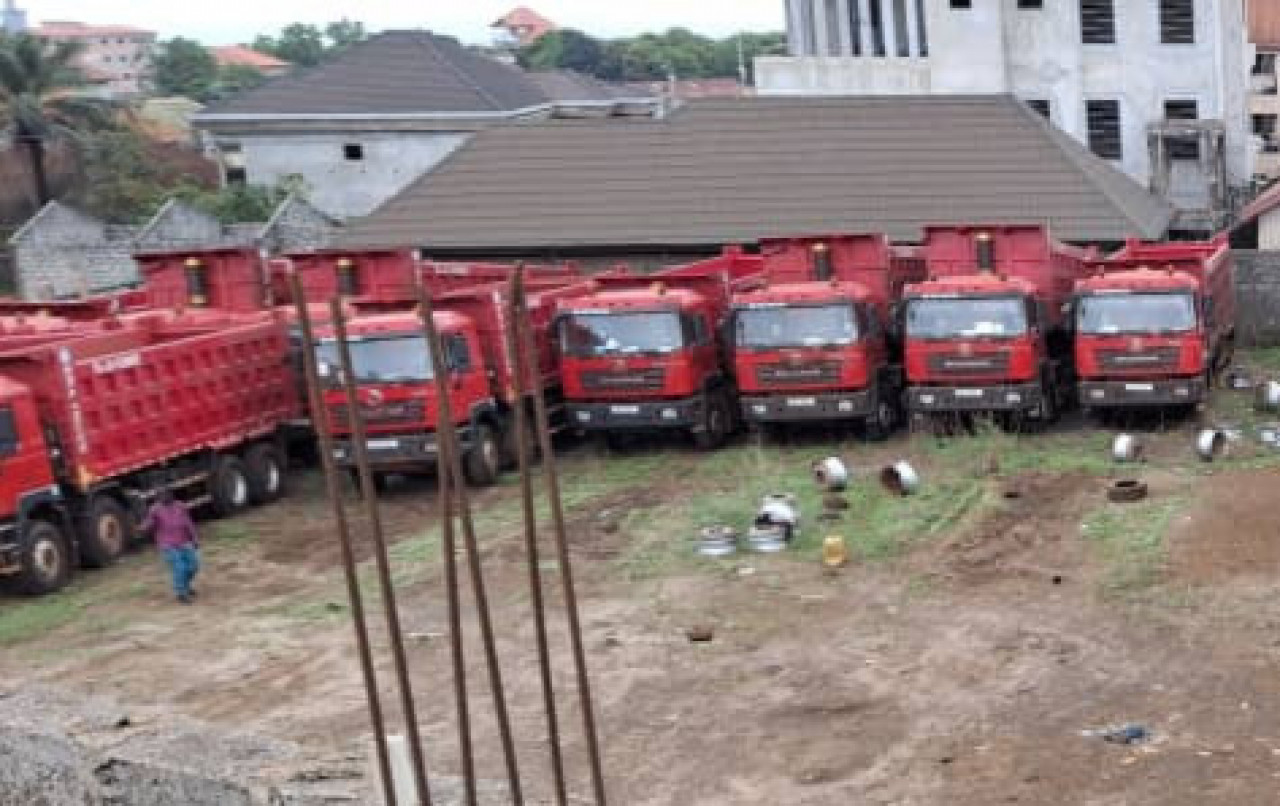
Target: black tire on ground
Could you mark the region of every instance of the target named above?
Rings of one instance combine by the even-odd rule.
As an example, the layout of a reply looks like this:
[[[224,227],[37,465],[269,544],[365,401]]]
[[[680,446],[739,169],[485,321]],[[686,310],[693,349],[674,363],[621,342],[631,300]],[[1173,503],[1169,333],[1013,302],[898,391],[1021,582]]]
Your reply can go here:
[[[15,587],[21,593],[32,596],[46,595],[57,591],[68,583],[73,573],[71,551],[66,537],[58,526],[48,521],[32,520],[27,522],[19,539],[19,549],[21,570],[14,580]]]
[[[116,562],[128,549],[134,540],[135,532],[132,518],[121,504],[112,498],[100,494],[92,500],[81,526],[79,536],[79,552],[81,564],[91,568],[106,567]]]
[[[464,473],[469,484],[478,487],[489,486],[496,482],[501,469],[501,448],[493,428],[488,423],[481,423],[476,428],[473,444],[464,456]]]
[[[249,477],[244,462],[233,456],[220,456],[215,459],[214,466],[209,482],[212,508],[216,517],[230,517],[246,509],[251,501]]]
[[[703,415],[702,427],[693,433],[695,445],[700,450],[712,450],[724,444],[732,426],[732,415],[726,395],[719,390],[708,395]]]
[[[252,447],[246,452],[244,460],[249,488],[249,497],[254,504],[267,504],[279,499],[285,494],[286,461],[282,453],[273,444],[261,443]]]
[[[876,390],[872,414],[864,419],[864,429],[866,437],[873,441],[884,441],[892,434],[898,420],[896,407],[892,396],[886,393],[884,387],[880,386]]]

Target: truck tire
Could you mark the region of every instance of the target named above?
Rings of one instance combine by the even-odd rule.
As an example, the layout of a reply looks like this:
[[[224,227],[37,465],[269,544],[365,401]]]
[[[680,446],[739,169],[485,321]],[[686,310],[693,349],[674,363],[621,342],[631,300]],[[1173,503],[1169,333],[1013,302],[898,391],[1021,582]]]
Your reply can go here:
[[[864,420],[866,438],[872,441],[884,441],[892,434],[897,422],[897,413],[894,402],[890,396],[886,395],[883,387],[878,387],[876,394],[872,414]]]
[[[127,551],[135,536],[134,523],[125,508],[114,499],[101,494],[93,499],[81,527],[79,538],[79,553],[82,566],[93,568],[105,567],[114,563]]]
[[[727,399],[723,392],[716,391],[708,395],[704,410],[702,427],[694,432],[694,441],[697,448],[701,450],[711,450],[719,447],[724,444],[730,432],[732,421],[732,417]]]
[[[236,456],[219,456],[215,461],[209,484],[213,511],[217,517],[230,517],[244,510],[250,503],[250,484],[244,463]]]
[[[277,448],[270,444],[263,443],[254,446],[247,451],[244,458],[249,488],[249,495],[252,502],[259,505],[273,502],[281,498],[285,491],[285,482],[286,464],[283,456]]]
[[[70,547],[63,532],[57,525],[45,520],[32,520],[27,522],[19,540],[21,570],[15,580],[17,591],[32,596],[46,595],[57,591],[68,583],[73,573]]]
[[[489,486],[495,483],[501,470],[502,454],[498,439],[492,427],[486,423],[481,423],[476,426],[473,444],[464,457],[464,473],[469,484],[478,487]]]

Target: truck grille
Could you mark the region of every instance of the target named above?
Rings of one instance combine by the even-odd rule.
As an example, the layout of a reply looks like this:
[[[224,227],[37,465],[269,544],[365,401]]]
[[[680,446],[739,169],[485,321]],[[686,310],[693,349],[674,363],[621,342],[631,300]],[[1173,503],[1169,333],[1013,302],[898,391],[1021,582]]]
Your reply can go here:
[[[665,380],[665,370],[661,368],[646,368],[629,371],[596,371],[583,373],[582,380],[584,388],[602,390],[659,390],[663,388]]]
[[[1162,347],[1136,351],[1105,349],[1098,350],[1097,356],[1100,367],[1105,370],[1122,371],[1139,371],[1173,369],[1177,366],[1179,355],[1179,347]]]
[[[962,376],[971,375],[983,375],[1006,371],[1009,366],[1009,353],[1004,351],[996,353],[988,353],[965,356],[954,354],[931,355],[928,359],[929,370],[934,373]]]
[[[762,384],[778,385],[792,383],[835,383],[839,381],[840,373],[840,364],[833,362],[815,362],[804,364],[772,364],[759,366],[756,371],[757,381]]]
[[[399,423],[421,423],[425,418],[426,409],[423,401],[404,401],[377,405],[365,405],[361,407],[361,412],[367,424],[375,425]],[[332,407],[332,413],[337,424],[346,424],[349,416],[348,406],[341,405]]]

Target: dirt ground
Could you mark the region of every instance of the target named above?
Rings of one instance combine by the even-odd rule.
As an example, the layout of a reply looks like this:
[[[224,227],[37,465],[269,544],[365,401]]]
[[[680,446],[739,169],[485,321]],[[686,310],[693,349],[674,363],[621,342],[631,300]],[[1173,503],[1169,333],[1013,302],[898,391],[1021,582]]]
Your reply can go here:
[[[683,547],[672,560],[639,574],[627,561],[641,532],[661,531],[669,514],[709,496],[703,457],[681,449],[659,449],[662,458],[614,488],[570,498],[569,517],[611,802],[619,804],[920,804],[1258,805],[1280,803],[1280,585],[1280,526],[1273,509],[1280,471],[1266,456],[1204,467],[1186,458],[1190,425],[1149,436],[1151,461],[1135,471],[1151,486],[1150,498],[1131,511],[1105,502],[1106,484],[1120,472],[1103,466],[1016,465],[1003,453],[972,469],[978,502],[926,528],[887,558],[861,557],[835,572],[823,568],[813,547],[775,558],[746,554],[716,562],[695,556],[686,531],[666,536]],[[53,685],[300,743],[319,757],[364,751],[369,729],[327,507],[311,474],[285,502],[212,528],[196,606],[171,604],[156,559],[146,554],[77,583],[83,617],[0,647],[0,686]],[[400,598],[431,772],[459,774],[445,613],[436,542],[418,541],[437,519],[432,485],[425,482],[394,489],[383,501],[402,582]],[[491,515],[482,539],[520,762],[533,802],[549,802],[547,753],[515,491],[510,484],[480,493],[476,508]],[[549,581],[561,722],[576,802],[591,803],[556,572],[547,543],[543,565]],[[502,765],[472,611],[468,609],[469,682],[482,777],[501,780]],[[927,471],[939,460],[926,439],[901,437],[882,447],[853,442],[841,449],[862,469],[906,455]],[[1133,723],[1150,732],[1140,744],[1113,744],[1090,732]],[[397,717],[381,619],[374,618],[386,706]],[[567,476],[590,475],[595,457],[584,447],[562,457]],[[857,538],[862,510],[858,497],[843,521],[815,528]],[[820,437],[791,447],[788,455],[821,457],[829,448]],[[693,644],[684,633],[693,625],[714,629],[714,641]],[[0,624],[29,603],[0,599]],[[1150,527],[1158,549],[1129,539]],[[1063,427],[1065,446],[1079,424]]]

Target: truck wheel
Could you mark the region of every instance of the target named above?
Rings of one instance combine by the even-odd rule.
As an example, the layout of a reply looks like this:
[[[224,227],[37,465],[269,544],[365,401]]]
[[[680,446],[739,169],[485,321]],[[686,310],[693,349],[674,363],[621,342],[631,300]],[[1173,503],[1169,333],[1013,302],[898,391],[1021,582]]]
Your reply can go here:
[[[469,484],[479,487],[492,485],[497,479],[501,468],[501,450],[496,436],[491,425],[482,423],[477,426],[473,445],[464,458],[464,473]]]
[[[694,439],[696,447],[701,450],[710,450],[722,446],[729,435],[731,424],[731,415],[727,401],[723,393],[716,392],[709,395],[703,415],[702,428],[694,432]]]
[[[256,504],[267,504],[277,500],[283,496],[285,487],[285,462],[279,451],[272,445],[266,443],[253,446],[245,455],[244,462],[246,468],[250,499]]]
[[[866,437],[873,441],[882,441],[888,438],[893,431],[897,421],[897,414],[892,399],[885,395],[883,389],[878,389],[875,397],[873,413],[864,420]]]
[[[19,542],[21,570],[15,580],[18,591],[27,595],[38,596],[53,593],[66,585],[72,576],[71,555],[68,544],[60,528],[48,521],[34,520],[27,523]]]
[[[235,456],[222,456],[216,459],[210,482],[210,492],[214,512],[219,517],[229,517],[243,511],[250,504],[250,484],[244,463]]]
[[[93,500],[81,528],[79,538],[80,558],[83,566],[95,568],[106,567],[117,561],[127,550],[134,538],[133,524],[126,510],[114,499],[104,496],[98,496]]]

